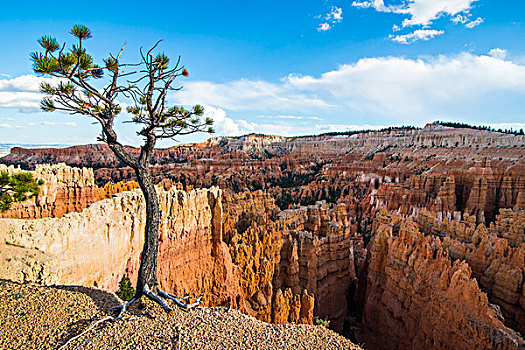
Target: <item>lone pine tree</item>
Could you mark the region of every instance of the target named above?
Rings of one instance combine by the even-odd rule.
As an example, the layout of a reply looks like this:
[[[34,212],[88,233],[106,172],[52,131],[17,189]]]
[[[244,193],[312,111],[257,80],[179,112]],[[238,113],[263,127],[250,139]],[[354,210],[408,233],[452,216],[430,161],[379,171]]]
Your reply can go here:
[[[165,299],[172,299],[179,307],[190,308],[200,304],[200,297],[192,303],[186,303],[189,297],[181,298],[161,290],[157,282],[158,237],[160,217],[159,203],[150,168],[151,161],[157,139],[173,139],[178,136],[201,132],[213,132],[211,118],[203,118],[204,109],[198,104],[189,109],[179,106],[168,106],[167,96],[170,92],[180,90],[180,86],[174,86],[177,77],[189,75],[185,67],[180,64],[180,55],[174,65],[170,67],[170,59],[163,53],[154,54],[160,41],[146,52],[140,50],[140,63],[121,63],[121,56],[126,44],[120,50],[116,56],[111,54],[98,65],[85,47],[85,41],[92,36],[89,28],[81,25],[75,25],[70,32],[75,38],[76,43],[69,48],[65,44],[59,44],[55,38],[48,36],[41,37],[38,42],[44,51],[31,53],[34,73],[59,78],[55,84],[41,83],[40,91],[48,96],[41,101],[41,108],[45,111],[63,111],[90,117],[100,125],[101,133],[98,140],[107,144],[117,157],[134,171],[146,202],[146,214],[145,237],[135,294],[131,301],[115,308],[118,312],[116,318],[120,318],[129,306],[144,295],[159,304],[167,311],[172,310]],[[132,154],[119,142],[117,133],[114,128],[115,120],[121,113],[120,105],[124,100],[129,102],[127,122],[135,123],[139,128],[137,134],[143,141],[139,155]]]

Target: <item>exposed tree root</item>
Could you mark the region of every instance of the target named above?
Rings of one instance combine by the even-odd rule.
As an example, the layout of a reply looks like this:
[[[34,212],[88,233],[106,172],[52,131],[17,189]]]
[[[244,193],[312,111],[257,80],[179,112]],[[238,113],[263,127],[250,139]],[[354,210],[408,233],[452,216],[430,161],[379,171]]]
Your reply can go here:
[[[191,297],[193,296],[188,296],[181,298],[178,297],[170,293],[165,292],[159,289],[158,290],[159,295],[163,297],[164,298],[172,300],[175,302],[177,306],[185,310],[188,310],[197,306],[200,305],[203,296],[201,296],[197,298]],[[184,301],[189,299],[193,299],[194,301],[193,303],[189,304]]]
[[[147,285],[143,289],[143,294],[151,300],[159,304],[164,310],[168,312],[173,310],[167,303],[165,299],[169,299],[175,302],[176,305],[183,310],[187,311],[200,305],[203,296],[196,298],[192,296],[188,296],[180,298],[170,293],[165,292],[156,287],[158,294],[151,291]],[[125,304],[116,306],[108,309],[108,312],[115,310],[119,311],[116,316],[108,316],[95,322],[82,332],[68,340],[68,341],[58,348],[58,350],[65,348],[68,344],[77,339],[92,329],[97,325],[106,321],[111,320],[115,321],[121,319],[124,314],[131,304],[139,299],[135,297]],[[181,342],[181,335],[179,330],[178,339],[178,347],[180,350]],[[185,301],[192,298],[194,301],[188,304]]]
[[[118,313],[116,317],[113,317],[115,321],[116,320],[121,319],[125,312],[131,304],[137,300],[136,298],[132,298],[130,301],[123,305],[119,305],[108,309],[108,313],[112,311],[113,310],[118,310]]]
[[[104,318],[95,322],[92,324],[85,330],[84,331],[68,340],[68,341],[58,348],[58,350],[60,350],[64,348],[71,342],[77,339],[83,335],[84,334],[88,332],[97,325],[108,320],[113,319],[113,317],[112,316],[108,316]]]
[[[178,307],[184,310],[189,310],[201,304],[202,296],[195,298],[191,296],[187,296],[182,298],[176,296],[170,293],[165,292],[158,288],[157,288],[157,293],[152,292],[146,284],[143,289],[142,293],[151,300],[157,303],[167,312],[174,310],[167,304],[166,299],[169,299],[175,302]],[[125,312],[133,302],[137,301],[139,299],[134,297],[131,301],[123,305],[116,306],[109,309],[108,312],[114,310],[118,311],[117,317],[116,315],[115,320],[121,319]],[[190,304],[185,301],[189,299],[195,300]]]
[[[151,291],[147,285],[145,285],[143,289],[143,294],[151,300],[159,304],[164,310],[168,312],[174,310],[167,304],[166,300],[157,294]]]

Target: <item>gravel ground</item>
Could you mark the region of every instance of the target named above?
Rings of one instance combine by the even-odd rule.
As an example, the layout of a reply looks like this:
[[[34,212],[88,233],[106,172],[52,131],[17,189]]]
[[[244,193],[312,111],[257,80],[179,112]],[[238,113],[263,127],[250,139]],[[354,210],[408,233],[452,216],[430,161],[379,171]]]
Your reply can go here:
[[[200,308],[185,312],[177,308],[172,313],[166,313],[157,305],[143,298],[143,301],[136,302],[122,320],[103,322],[70,343],[64,349],[68,350],[141,349],[266,349],[360,349],[347,339],[321,326],[295,325],[274,325],[261,322],[252,317],[244,315],[236,310],[221,308]],[[118,304],[118,299],[112,294],[94,289],[78,287],[44,287],[33,285],[22,285],[0,280],[0,350],[15,349],[57,349],[71,338],[85,330],[96,321],[106,317],[105,310]]]

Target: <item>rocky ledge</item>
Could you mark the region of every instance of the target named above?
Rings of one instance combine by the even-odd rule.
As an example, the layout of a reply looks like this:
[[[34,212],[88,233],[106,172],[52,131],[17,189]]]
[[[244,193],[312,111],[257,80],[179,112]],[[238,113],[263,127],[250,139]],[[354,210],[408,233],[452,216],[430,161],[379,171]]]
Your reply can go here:
[[[134,304],[127,315],[121,320],[114,322],[110,320],[100,323],[66,345],[63,350],[81,349],[85,350],[124,349],[301,349],[361,349],[345,338],[322,326],[300,325],[293,324],[281,325],[266,324],[252,317],[241,314],[238,310],[225,308],[200,308],[185,312],[177,309],[167,314],[157,305],[145,300]],[[56,349],[87,329],[96,321],[108,317],[104,310],[119,303],[115,295],[100,290],[82,287],[45,287],[29,284],[20,284],[0,280],[0,317],[2,324],[0,335],[0,349]]]

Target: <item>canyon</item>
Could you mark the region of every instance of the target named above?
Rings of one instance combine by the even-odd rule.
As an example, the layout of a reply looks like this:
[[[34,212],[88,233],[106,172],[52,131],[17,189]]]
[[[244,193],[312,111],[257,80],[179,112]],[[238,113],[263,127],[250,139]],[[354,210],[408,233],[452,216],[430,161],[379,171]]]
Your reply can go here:
[[[457,129],[431,123],[423,128],[397,128],[381,131],[288,138],[252,134],[237,138],[217,137],[203,143],[156,150],[152,167],[157,184],[162,213],[159,261],[159,281],[164,288],[179,295],[204,295],[205,304],[236,308],[263,321],[277,323],[314,323],[316,318],[330,321],[330,328],[361,343],[364,349],[521,349],[525,347],[525,136],[471,129]],[[132,171],[122,165],[104,145],[91,145],[57,149],[12,149],[10,154],[0,159],[0,171],[16,172],[28,169],[45,182],[38,198],[15,205],[0,216],[0,278],[21,282],[91,286],[115,292],[123,274],[136,280],[144,223],[144,205]]]

